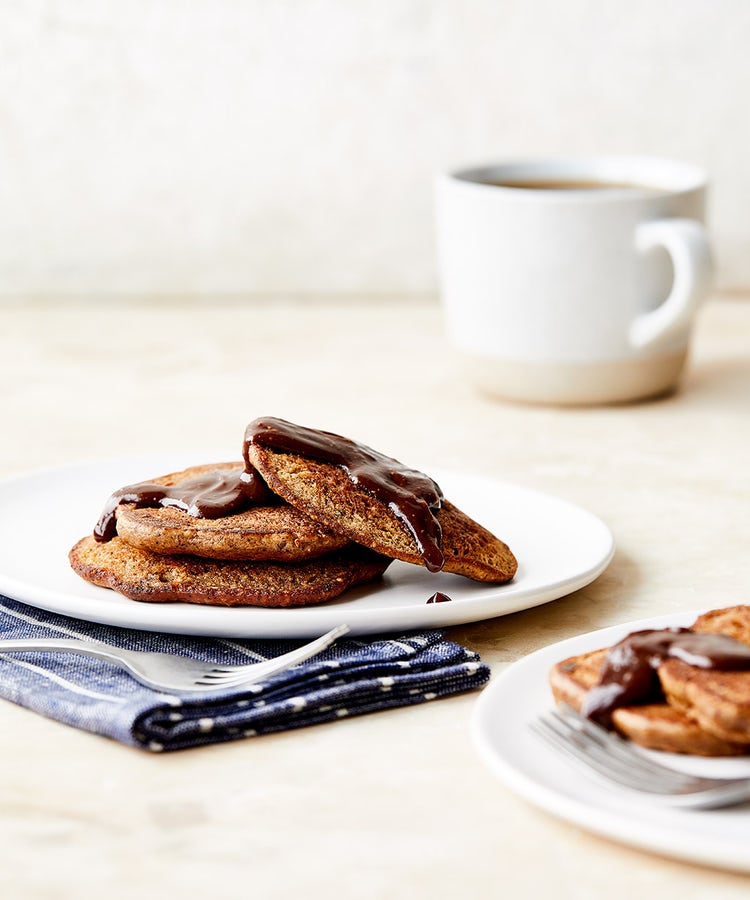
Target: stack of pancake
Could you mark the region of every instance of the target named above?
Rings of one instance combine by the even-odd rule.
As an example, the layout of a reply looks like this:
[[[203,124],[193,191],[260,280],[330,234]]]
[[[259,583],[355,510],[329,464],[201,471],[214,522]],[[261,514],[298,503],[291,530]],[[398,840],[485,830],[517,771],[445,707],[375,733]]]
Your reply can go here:
[[[180,601],[210,605],[282,607],[304,606],[330,600],[352,587],[380,577],[393,559],[424,565],[423,550],[393,508],[353,481],[343,466],[258,446],[246,448],[246,463],[224,463],[201,466],[153,479],[148,485],[178,486],[205,476],[240,477],[250,463],[269,489],[269,499],[259,505],[214,518],[202,517],[184,509],[156,504],[144,507],[128,502],[115,503],[116,535],[105,539],[86,536],[69,551],[70,564],[82,578],[138,601]],[[445,500],[435,514],[442,536],[443,570],[488,583],[512,580],[518,564],[506,544]]]
[[[650,749],[703,756],[733,756],[750,753],[750,671],[708,669],[671,657],[656,668],[664,700],[616,708],[611,717],[613,727],[632,741]],[[599,682],[607,653],[607,648],[565,659],[550,671],[550,684],[556,700],[580,712],[589,693]],[[736,606],[709,612],[699,617],[689,629],[699,634],[726,635],[750,647],[750,606]]]

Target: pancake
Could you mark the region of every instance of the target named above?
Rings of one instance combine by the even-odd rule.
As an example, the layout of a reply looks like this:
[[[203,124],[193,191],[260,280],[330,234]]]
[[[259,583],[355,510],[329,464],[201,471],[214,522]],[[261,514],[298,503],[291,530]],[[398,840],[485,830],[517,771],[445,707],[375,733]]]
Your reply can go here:
[[[669,703],[697,721],[703,729],[726,741],[750,743],[750,672],[735,672],[699,669],[678,660],[668,660],[659,669],[659,677]]]
[[[214,559],[247,560],[299,561],[313,558],[342,547],[348,542],[346,538],[323,530],[312,520],[287,503],[255,506],[240,512],[215,518],[205,518],[191,515],[181,509],[166,506],[137,508],[134,504],[121,504],[115,511],[118,535],[130,545],[159,554],[190,554]],[[150,480],[154,484],[173,486],[214,470],[242,471],[244,465],[238,462],[196,466]]]
[[[617,708],[612,714],[612,723],[617,731],[637,744],[649,749],[702,756],[733,756],[745,754],[749,748],[740,743],[725,739],[704,729],[696,719],[665,702],[656,702]],[[566,659],[554,666],[549,675],[550,686],[557,703],[564,703],[580,713],[585,696],[598,682],[608,648],[604,648]]]
[[[728,635],[745,644],[750,645],[750,605],[738,605],[720,609],[712,610],[698,617],[690,629],[704,633],[718,633]]]
[[[386,504],[367,491],[354,484],[341,466],[305,458],[296,454],[279,452],[251,443],[247,448],[248,459],[257,469],[272,491],[326,529],[341,535],[378,553],[410,563],[424,565],[417,543],[407,527]],[[480,582],[502,583],[513,579],[518,563],[507,545],[448,501],[444,501],[436,516],[442,530],[442,549],[445,559],[443,571],[459,574]]]
[[[220,606],[298,607],[320,603],[336,597],[351,587],[376,579],[385,571],[391,560],[355,545],[303,562],[291,563],[209,560],[194,556],[163,555],[133,547],[118,537],[104,543],[97,542],[92,536],[86,536],[73,547],[69,555],[70,564],[79,576],[96,585],[111,589],[133,600],[152,602],[176,601]]]
[[[723,740],[750,743],[750,671],[734,671],[698,668],[676,659],[670,659],[659,667],[660,682],[669,702],[698,722],[702,728]],[[709,612],[699,617],[691,628],[697,632],[727,635],[750,646],[750,606],[736,606]]]

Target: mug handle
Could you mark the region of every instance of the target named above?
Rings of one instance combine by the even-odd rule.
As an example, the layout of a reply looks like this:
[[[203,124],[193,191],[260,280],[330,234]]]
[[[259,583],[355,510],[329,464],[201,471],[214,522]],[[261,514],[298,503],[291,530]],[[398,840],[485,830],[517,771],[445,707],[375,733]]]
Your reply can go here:
[[[703,226],[695,220],[682,218],[670,218],[641,223],[636,230],[636,248],[644,254],[656,247],[663,247],[671,257],[674,273],[672,289],[666,300],[655,309],[639,316],[632,322],[629,332],[630,343],[636,348],[643,349],[656,345],[687,328],[699,307],[711,290],[714,268],[707,234]]]

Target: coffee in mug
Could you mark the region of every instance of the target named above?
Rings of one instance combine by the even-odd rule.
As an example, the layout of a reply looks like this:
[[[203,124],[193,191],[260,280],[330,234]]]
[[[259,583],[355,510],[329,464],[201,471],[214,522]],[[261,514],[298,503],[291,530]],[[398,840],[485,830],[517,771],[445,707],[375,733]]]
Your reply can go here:
[[[659,188],[635,183],[589,180],[567,180],[535,179],[537,180],[489,182],[488,183],[498,187],[502,187],[527,190],[632,190],[649,193],[658,192]]]
[[[706,181],[703,171],[689,164],[642,157],[593,157],[504,163],[453,172],[440,179],[436,200],[441,294],[448,337],[461,356],[467,376],[484,392],[511,399],[554,404],[598,404],[637,400],[662,394],[674,388],[684,367],[694,318],[712,283],[712,259],[704,225]]]

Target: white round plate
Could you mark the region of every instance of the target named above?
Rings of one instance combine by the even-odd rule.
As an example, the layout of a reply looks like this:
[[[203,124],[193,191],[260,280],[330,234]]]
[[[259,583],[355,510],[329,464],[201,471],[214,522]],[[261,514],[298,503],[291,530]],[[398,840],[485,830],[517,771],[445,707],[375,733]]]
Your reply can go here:
[[[588,584],[604,570],[614,553],[612,534],[595,516],[567,502],[519,487],[447,471],[433,473],[448,498],[508,543],[520,562],[516,578],[507,585],[485,585],[448,573],[431,574],[421,567],[394,561],[381,581],[353,589],[340,598],[317,606],[293,609],[227,608],[181,603],[147,603],[133,601],[83,581],[68,567],[68,550],[92,528],[108,495],[118,487],[189,466],[196,461],[172,457],[100,462],[32,475],[0,484],[0,592],[31,605],[86,620],[146,630],[227,637],[310,638],[344,622],[354,634],[441,627],[496,617],[554,600]],[[453,602],[425,603],[436,590],[447,594]]]
[[[723,810],[678,810],[660,806],[658,801],[602,781],[580,769],[542,742],[529,728],[530,721],[554,706],[547,680],[549,669],[560,660],[613,644],[630,633],[639,629],[690,625],[701,611],[638,621],[575,637],[535,652],[511,665],[482,693],[475,708],[472,724],[473,741],[485,762],[507,787],[542,809],[590,831],[637,848],[693,862],[750,873],[747,836],[750,832],[750,803]],[[680,770],[727,777],[750,777],[750,758],[705,759],[651,751],[653,758]]]

